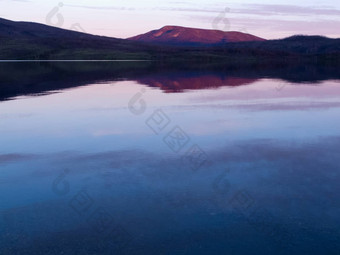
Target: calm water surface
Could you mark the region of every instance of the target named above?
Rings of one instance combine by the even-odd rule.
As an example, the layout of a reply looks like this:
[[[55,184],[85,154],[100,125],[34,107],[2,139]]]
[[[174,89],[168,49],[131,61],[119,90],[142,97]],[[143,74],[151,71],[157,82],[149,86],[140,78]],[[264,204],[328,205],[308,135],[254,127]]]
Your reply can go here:
[[[232,76],[204,70],[161,73],[150,71],[146,74],[100,79],[101,74],[80,84],[70,79],[60,82],[68,85],[63,89],[49,88],[56,79],[44,71],[29,83],[31,87],[46,86],[48,90],[29,93],[22,87],[11,96],[6,92],[0,107],[0,254],[340,254],[340,118],[340,81],[335,79],[295,83],[273,77],[252,77]],[[12,73],[15,84],[27,84],[28,77],[17,77]]]

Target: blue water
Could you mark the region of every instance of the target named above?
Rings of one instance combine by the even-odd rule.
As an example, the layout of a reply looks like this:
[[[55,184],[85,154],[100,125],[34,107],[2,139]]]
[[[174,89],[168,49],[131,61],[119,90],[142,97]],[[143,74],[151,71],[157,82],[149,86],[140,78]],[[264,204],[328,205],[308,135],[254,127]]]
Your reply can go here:
[[[171,93],[158,87],[152,87],[132,79],[91,83],[46,94],[21,96],[0,102],[0,254],[340,254],[340,118],[340,81],[328,80],[318,83],[295,84],[279,80],[262,78],[239,86],[228,86],[185,90],[180,93]]]

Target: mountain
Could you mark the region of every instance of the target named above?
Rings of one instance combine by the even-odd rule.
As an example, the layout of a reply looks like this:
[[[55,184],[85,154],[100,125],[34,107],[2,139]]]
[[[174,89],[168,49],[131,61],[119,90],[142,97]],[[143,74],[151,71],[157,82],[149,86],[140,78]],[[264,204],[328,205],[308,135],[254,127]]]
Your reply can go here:
[[[227,32],[212,30],[206,30],[174,27],[168,27],[152,33],[165,43],[159,43],[142,41],[141,36],[136,39],[120,39],[77,32],[31,22],[16,22],[0,18],[0,60],[141,60],[178,63],[187,61],[191,65],[199,65],[203,63],[214,63],[219,62],[223,64],[229,63],[246,65],[260,63],[266,63],[270,65],[277,63],[292,63],[298,61],[303,62],[340,64],[340,39],[333,39],[317,36],[294,36],[289,38],[277,40],[264,40],[260,38],[237,32]],[[178,32],[174,34],[174,30],[188,32]],[[199,37],[201,43],[196,43]],[[251,41],[239,41],[241,40],[253,40]]]
[[[16,38],[27,38],[25,39],[32,38],[53,38],[57,36],[60,37],[86,38],[92,37],[91,35],[74,31],[62,29],[37,23],[29,22],[23,22],[19,21],[17,22],[4,19],[0,18],[0,37],[12,36]]]
[[[141,42],[162,44],[173,45],[212,45],[221,44],[229,42],[235,42],[258,41],[265,41],[265,39],[249,34],[238,32],[226,32],[218,30],[199,29],[195,28],[191,28],[176,26],[166,26],[160,29],[151,31],[147,33],[129,38],[127,39],[129,40]]]
[[[151,47],[138,43],[122,39],[93,35],[59,28],[42,24],[30,22],[20,22],[12,21],[0,18],[0,59],[90,59],[150,59],[150,53]]]

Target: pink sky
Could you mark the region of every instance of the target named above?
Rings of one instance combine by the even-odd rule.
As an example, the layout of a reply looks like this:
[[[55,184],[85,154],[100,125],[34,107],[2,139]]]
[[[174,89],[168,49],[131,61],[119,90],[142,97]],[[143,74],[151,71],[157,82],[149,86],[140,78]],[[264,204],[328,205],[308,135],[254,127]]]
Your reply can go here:
[[[211,29],[219,29],[227,31],[239,31],[249,33],[269,39],[286,37],[295,34],[302,34],[313,35],[318,34],[333,37],[340,37],[339,29],[340,25],[340,2],[326,0],[322,2],[302,0],[298,2],[291,0],[262,0],[260,5],[258,1],[250,0],[246,2],[233,0],[227,2],[214,0],[208,1],[204,0],[162,1],[151,0],[145,1],[136,0],[116,1],[102,0],[94,1],[84,0],[80,2],[73,0],[62,1],[62,7],[57,5],[61,2],[46,0],[0,0],[0,17],[19,21],[31,21],[53,25],[68,29],[75,24],[79,24],[85,32],[96,34],[122,38],[129,37],[168,25],[175,25]],[[58,20],[58,13],[62,20]]]

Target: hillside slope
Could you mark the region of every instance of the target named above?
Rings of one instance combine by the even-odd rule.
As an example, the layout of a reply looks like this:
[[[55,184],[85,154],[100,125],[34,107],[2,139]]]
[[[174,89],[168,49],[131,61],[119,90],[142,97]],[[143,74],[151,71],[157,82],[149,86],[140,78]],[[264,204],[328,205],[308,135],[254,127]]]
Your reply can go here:
[[[31,22],[16,22],[0,18],[0,59],[73,59],[77,58],[84,59],[99,58],[102,59],[116,59],[120,58],[127,59],[139,59],[150,58],[148,51],[150,51],[151,47],[122,39],[99,36],[68,30]]]

